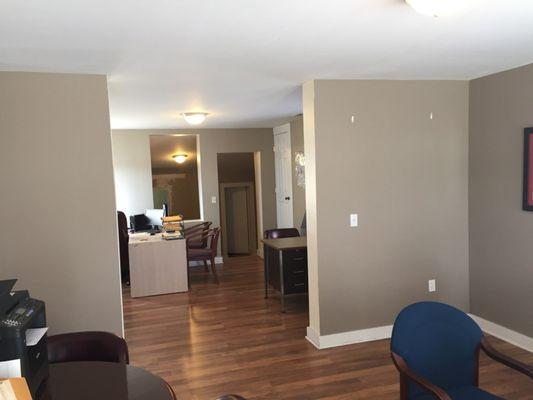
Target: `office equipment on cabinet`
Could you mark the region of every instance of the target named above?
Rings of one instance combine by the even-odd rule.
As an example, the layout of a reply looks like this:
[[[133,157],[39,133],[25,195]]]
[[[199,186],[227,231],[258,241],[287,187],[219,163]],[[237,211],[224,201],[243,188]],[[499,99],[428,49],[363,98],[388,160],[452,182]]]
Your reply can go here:
[[[48,375],[47,333],[45,306],[43,301],[31,298],[27,290],[11,291],[17,280],[13,279],[0,281],[0,378],[8,378],[25,377],[31,392],[34,397],[40,385]]]

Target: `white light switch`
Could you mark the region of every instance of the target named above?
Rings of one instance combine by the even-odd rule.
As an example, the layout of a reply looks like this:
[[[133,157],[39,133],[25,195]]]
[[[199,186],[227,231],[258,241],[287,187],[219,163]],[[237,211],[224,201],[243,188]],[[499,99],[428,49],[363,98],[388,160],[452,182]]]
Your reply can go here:
[[[431,292],[435,292],[436,290],[436,280],[434,279],[432,279],[428,281],[428,291]]]
[[[212,204],[216,204],[217,202],[217,198],[216,196],[212,196],[211,200]]]
[[[358,214],[350,214],[350,226],[353,227],[357,227],[358,225]]]

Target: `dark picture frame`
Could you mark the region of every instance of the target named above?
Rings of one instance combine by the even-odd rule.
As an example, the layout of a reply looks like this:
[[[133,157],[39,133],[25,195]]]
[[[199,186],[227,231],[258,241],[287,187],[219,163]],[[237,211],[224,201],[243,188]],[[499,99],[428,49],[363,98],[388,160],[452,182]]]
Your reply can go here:
[[[533,127],[529,127],[524,129],[524,141],[523,176],[523,204],[522,208],[526,211],[533,211]]]

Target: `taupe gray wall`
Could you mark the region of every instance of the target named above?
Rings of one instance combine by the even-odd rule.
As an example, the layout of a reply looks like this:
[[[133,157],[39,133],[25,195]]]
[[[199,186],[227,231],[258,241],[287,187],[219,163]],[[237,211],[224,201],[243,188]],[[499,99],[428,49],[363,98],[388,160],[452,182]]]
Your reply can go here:
[[[19,278],[18,288],[28,288],[33,297],[45,300],[50,333],[87,330],[103,330],[122,334],[122,316],[118,242],[106,77],[93,75],[51,74],[8,72],[0,72],[0,184],[2,188],[0,215],[0,279]]]
[[[533,331],[533,213],[522,211],[523,128],[533,126],[533,65],[524,67],[470,81],[470,145],[469,156],[470,170],[469,183],[471,312],[488,320],[532,337]]]
[[[146,135],[155,134],[199,134],[199,153],[201,164],[202,191],[203,193],[202,200],[204,219],[213,222],[214,226],[220,225],[218,172],[217,174],[217,153],[252,152],[261,152],[261,160],[262,202],[262,208],[264,229],[271,229],[276,227],[276,214],[273,139],[272,129],[199,129],[181,130],[161,129],[143,130],[114,130],[113,133]],[[210,200],[214,195],[217,199],[217,203],[213,204]]]
[[[316,223],[310,222],[308,229],[316,230],[310,236],[317,235],[318,249],[310,252],[310,266],[316,261],[318,278],[318,293],[310,293],[311,301],[318,295],[320,316],[310,315],[310,321],[319,321],[319,326],[310,326],[321,335],[387,325],[391,324],[401,308],[410,303],[426,299],[446,302],[465,310],[469,308],[468,248],[468,83],[456,81],[352,81],[318,80],[304,86],[304,107],[306,161],[310,179],[316,178],[316,199],[311,191],[307,198],[308,214],[316,214]],[[349,213],[359,213],[359,227],[354,229],[349,227]],[[428,279],[436,279],[438,292],[428,293]],[[314,108],[314,118],[305,115]],[[350,122],[353,114],[355,123]]]
[[[295,152],[304,152],[303,116],[299,116],[290,122],[291,138],[291,155],[292,177],[293,217],[294,227],[300,229],[305,212],[305,188],[297,185],[297,177],[295,169],[296,168],[295,157]]]
[[[149,140],[148,136],[136,135],[127,135],[113,134],[112,139],[113,161],[117,210],[123,211],[127,217],[129,226],[129,216],[137,214],[143,214],[145,210],[153,208],[152,176]]]

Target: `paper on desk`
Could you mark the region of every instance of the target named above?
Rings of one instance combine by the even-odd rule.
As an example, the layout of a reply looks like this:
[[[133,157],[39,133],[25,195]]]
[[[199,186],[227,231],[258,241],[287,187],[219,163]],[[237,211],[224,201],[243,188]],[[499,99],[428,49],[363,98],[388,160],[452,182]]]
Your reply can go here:
[[[12,360],[4,361],[0,362],[0,377],[3,378],[14,378],[21,377],[21,364],[20,359],[16,359]]]
[[[43,328],[30,328],[26,330],[26,345],[29,346],[33,346],[37,344],[47,331],[49,327],[45,327]]]

